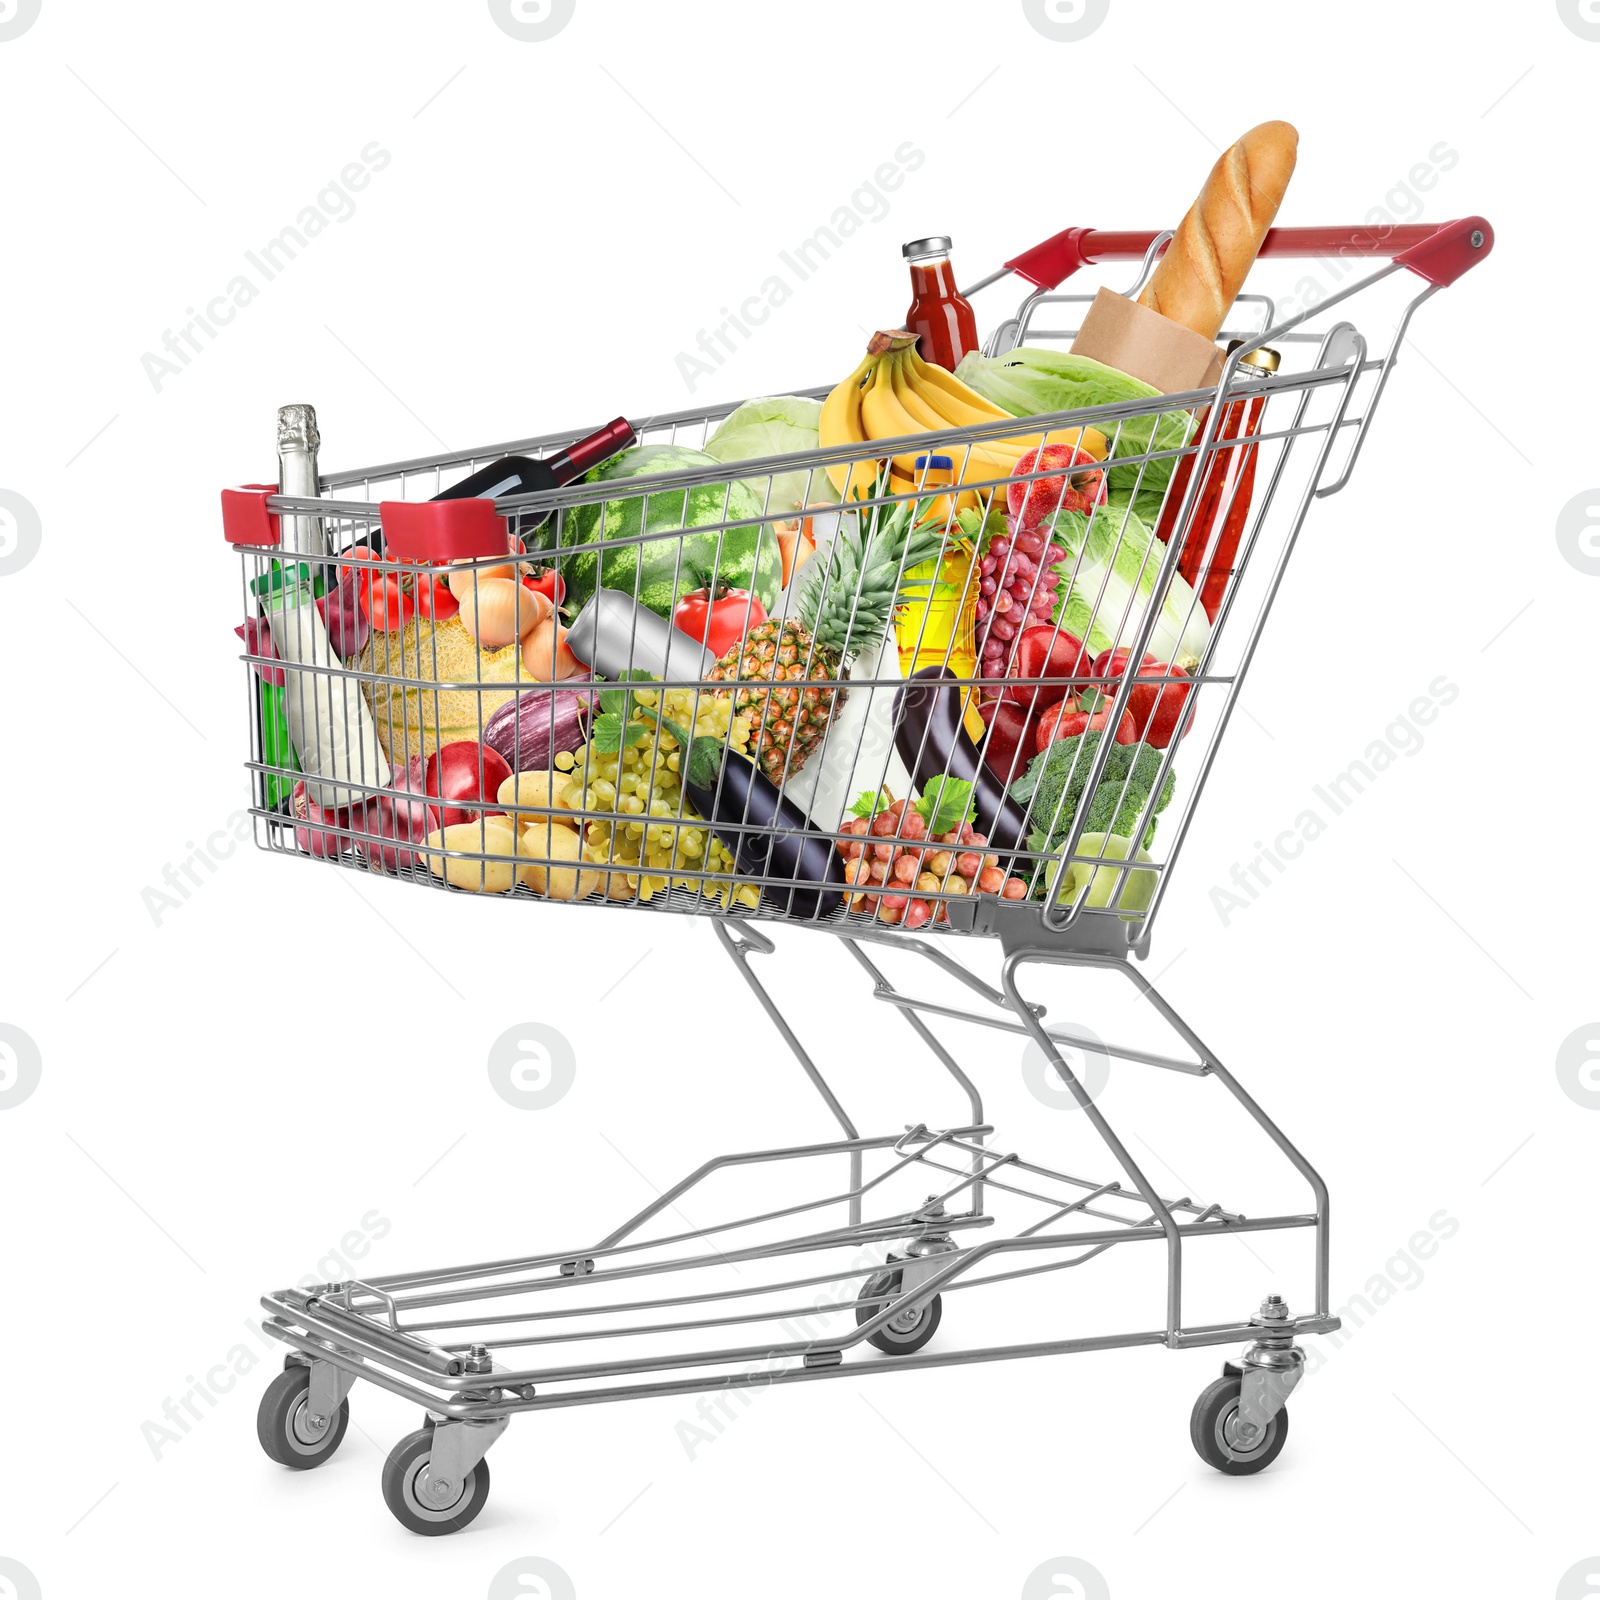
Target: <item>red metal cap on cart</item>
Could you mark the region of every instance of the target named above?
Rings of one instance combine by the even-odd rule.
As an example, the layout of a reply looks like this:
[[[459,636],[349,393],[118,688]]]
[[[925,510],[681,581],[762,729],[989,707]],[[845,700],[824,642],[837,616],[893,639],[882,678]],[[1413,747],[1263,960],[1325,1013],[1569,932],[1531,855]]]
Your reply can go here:
[[[278,484],[245,484],[223,489],[221,499],[225,541],[232,545],[255,546],[277,546],[281,541],[280,518],[267,510],[267,498],[278,493]]]
[[[424,502],[384,501],[378,506],[387,555],[394,559],[442,564],[455,560],[474,559],[507,554],[510,549],[507,525],[497,513],[493,499],[468,498]]]

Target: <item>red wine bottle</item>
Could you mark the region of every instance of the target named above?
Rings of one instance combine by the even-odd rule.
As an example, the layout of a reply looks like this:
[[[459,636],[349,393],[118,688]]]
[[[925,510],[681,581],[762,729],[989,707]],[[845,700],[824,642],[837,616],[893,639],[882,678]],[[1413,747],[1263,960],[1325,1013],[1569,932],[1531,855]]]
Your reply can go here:
[[[594,466],[632,445],[637,437],[631,425],[620,416],[596,432],[543,459],[511,455],[486,465],[432,498],[437,501],[464,498],[497,498],[553,489],[576,480]]]

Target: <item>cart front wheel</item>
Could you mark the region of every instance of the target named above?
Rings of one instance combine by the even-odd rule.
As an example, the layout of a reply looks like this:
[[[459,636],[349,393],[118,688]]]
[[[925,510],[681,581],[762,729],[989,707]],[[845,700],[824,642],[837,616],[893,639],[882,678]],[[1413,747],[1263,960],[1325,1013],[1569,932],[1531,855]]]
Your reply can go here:
[[[937,1295],[917,1308],[903,1312],[868,1337],[868,1342],[886,1354],[902,1355],[916,1352],[929,1342],[938,1328],[942,1314],[942,1297]],[[880,1313],[884,1306],[872,1302],[901,1293],[902,1275],[898,1272],[880,1274],[868,1279],[860,1293],[855,1312],[857,1325],[861,1326]]]
[[[1209,1465],[1226,1475],[1249,1475],[1263,1470],[1281,1453],[1288,1435],[1288,1409],[1280,1409],[1260,1435],[1249,1439],[1241,1439],[1239,1425],[1240,1377],[1224,1376],[1207,1387],[1198,1398],[1191,1416],[1191,1440],[1199,1456]]]
[[[332,1417],[313,1416],[308,1405],[310,1378],[309,1368],[297,1364],[287,1368],[270,1383],[258,1407],[258,1440],[268,1457],[280,1464],[300,1471],[320,1466],[335,1453],[343,1439],[349,1422],[349,1399],[343,1400]]]
[[[490,1477],[487,1459],[479,1461],[460,1483],[436,1484],[429,1472],[434,1430],[425,1427],[399,1441],[386,1461],[381,1481],[384,1500],[397,1520],[410,1531],[425,1536],[439,1536],[462,1530],[478,1516],[489,1495]]]

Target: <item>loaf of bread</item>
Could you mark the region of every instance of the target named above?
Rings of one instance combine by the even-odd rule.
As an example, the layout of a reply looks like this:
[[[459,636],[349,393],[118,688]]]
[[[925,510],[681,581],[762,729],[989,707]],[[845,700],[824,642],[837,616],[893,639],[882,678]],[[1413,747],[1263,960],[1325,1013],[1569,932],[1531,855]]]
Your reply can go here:
[[[1210,173],[1200,195],[1183,220],[1151,279],[1139,296],[1140,303],[1212,340],[1216,337],[1278,211],[1296,164],[1298,132],[1287,122],[1272,121],[1253,128],[1223,154]]]

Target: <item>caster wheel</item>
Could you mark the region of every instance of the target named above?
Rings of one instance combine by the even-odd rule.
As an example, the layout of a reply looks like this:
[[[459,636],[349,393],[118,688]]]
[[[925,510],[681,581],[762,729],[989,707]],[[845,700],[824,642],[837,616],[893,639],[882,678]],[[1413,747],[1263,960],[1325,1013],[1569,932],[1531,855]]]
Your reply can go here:
[[[903,1313],[868,1337],[868,1343],[888,1354],[911,1354],[923,1348],[935,1334],[942,1316],[942,1296],[937,1295],[918,1308]],[[868,1279],[861,1290],[859,1299],[868,1302],[899,1292],[902,1280],[900,1272],[885,1272]],[[884,1308],[880,1305],[868,1303],[856,1305],[855,1314],[858,1327],[869,1321]]]
[[[315,1425],[307,1407],[311,1372],[305,1366],[296,1364],[287,1368],[274,1379],[263,1395],[257,1418],[258,1439],[267,1456],[282,1465],[302,1471],[319,1466],[336,1453],[349,1423],[349,1399],[342,1402],[333,1417]]]
[[[1208,1464],[1226,1475],[1247,1475],[1257,1473],[1272,1463],[1282,1451],[1288,1435],[1288,1409],[1280,1409],[1259,1437],[1242,1443],[1237,1434],[1241,1379],[1236,1376],[1223,1376],[1206,1388],[1197,1400],[1191,1416],[1191,1440],[1199,1456]]]
[[[487,1460],[481,1460],[466,1476],[464,1483],[454,1484],[441,1494],[435,1491],[428,1474],[433,1438],[433,1428],[423,1428],[407,1436],[396,1445],[385,1463],[382,1478],[383,1498],[396,1519],[410,1531],[426,1536],[439,1536],[459,1531],[469,1525],[483,1508],[489,1494],[490,1476]]]

